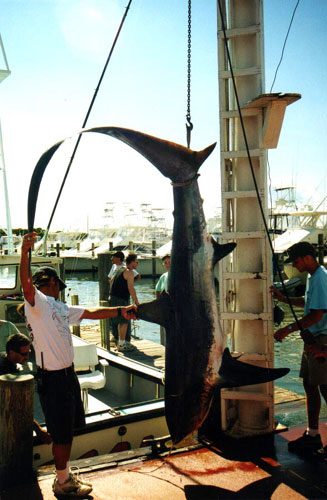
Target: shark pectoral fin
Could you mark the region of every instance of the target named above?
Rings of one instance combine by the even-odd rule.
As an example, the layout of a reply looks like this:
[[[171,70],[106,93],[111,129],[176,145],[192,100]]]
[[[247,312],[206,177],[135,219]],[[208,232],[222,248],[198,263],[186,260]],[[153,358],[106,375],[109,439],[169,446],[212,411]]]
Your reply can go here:
[[[228,347],[223,351],[222,364],[219,373],[220,378],[219,387],[237,387],[257,384],[269,382],[279,378],[285,375],[290,371],[289,368],[275,368],[277,369],[264,368],[239,361],[231,356]]]
[[[157,300],[151,302],[145,303],[139,305],[137,311],[138,318],[149,322],[156,323],[162,326],[166,326],[170,317],[172,313],[171,301],[168,293],[163,292]]]
[[[212,236],[211,239],[214,251],[213,258],[213,266],[220,260],[224,258],[226,256],[231,252],[233,251],[236,246],[236,243],[232,242],[233,243],[219,244]]]

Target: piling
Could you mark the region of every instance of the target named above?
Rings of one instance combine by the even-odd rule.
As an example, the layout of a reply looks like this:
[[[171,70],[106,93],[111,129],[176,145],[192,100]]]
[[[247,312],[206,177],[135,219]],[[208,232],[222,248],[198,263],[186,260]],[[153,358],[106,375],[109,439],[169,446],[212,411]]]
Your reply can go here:
[[[107,318],[105,319],[101,319],[100,322],[101,342],[101,346],[109,351],[110,349],[110,320],[111,319]],[[100,302],[100,306],[103,307],[109,307],[109,302],[104,300]]]
[[[152,240],[152,276],[155,277],[157,273],[156,272],[156,240]]]
[[[64,283],[65,281],[65,268],[64,261],[62,261],[59,265],[59,273],[60,277]],[[60,300],[64,302],[65,302],[65,289],[66,291],[65,287],[60,293]]]
[[[324,241],[323,234],[318,234],[318,260],[320,265],[324,265]]]
[[[31,375],[17,375],[9,374],[0,376],[0,490],[13,485],[26,482],[32,478],[33,472],[33,412],[34,390],[34,377]]]
[[[73,294],[71,297],[71,304],[74,305],[79,305],[79,297],[77,294]],[[72,330],[73,330],[73,334],[79,337],[80,337],[80,326],[78,325],[73,325]]]
[[[111,253],[109,252],[98,253],[98,269],[99,291],[99,302],[104,300],[107,301],[109,294],[109,285],[108,274],[112,264],[111,259]]]

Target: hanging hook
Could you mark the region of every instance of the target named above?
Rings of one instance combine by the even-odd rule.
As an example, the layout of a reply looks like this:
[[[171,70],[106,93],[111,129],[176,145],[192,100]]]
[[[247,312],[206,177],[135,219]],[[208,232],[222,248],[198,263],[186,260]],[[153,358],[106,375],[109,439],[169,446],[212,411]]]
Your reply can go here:
[[[187,120],[186,127],[187,143],[187,147],[190,148],[191,136],[191,132],[193,129],[193,125],[191,121],[191,117],[188,113],[186,116],[186,122]]]

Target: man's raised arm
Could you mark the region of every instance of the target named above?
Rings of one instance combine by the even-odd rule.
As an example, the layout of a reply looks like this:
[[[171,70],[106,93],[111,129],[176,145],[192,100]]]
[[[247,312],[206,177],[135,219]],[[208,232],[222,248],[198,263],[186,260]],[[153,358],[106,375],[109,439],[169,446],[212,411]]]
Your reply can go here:
[[[29,269],[29,256],[28,252],[34,245],[36,237],[36,233],[35,232],[24,235],[21,250],[20,273],[20,278],[23,291],[24,297],[33,307],[34,304],[35,290],[34,286],[32,282],[32,277],[31,273]]]

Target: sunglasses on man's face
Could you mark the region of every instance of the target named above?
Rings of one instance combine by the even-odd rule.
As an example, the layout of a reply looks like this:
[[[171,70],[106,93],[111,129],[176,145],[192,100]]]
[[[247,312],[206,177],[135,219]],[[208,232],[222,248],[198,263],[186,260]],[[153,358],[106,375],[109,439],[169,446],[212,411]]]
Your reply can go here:
[[[30,353],[30,350],[26,352],[18,352],[19,355],[23,357],[28,357]]]

